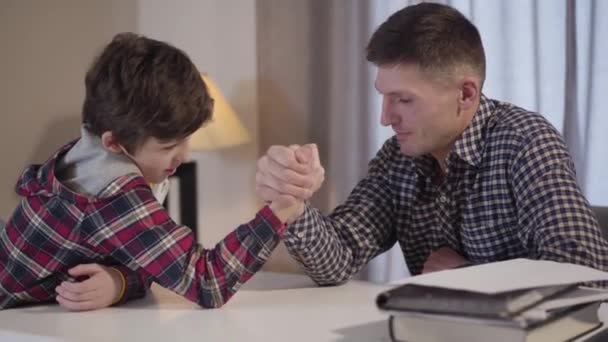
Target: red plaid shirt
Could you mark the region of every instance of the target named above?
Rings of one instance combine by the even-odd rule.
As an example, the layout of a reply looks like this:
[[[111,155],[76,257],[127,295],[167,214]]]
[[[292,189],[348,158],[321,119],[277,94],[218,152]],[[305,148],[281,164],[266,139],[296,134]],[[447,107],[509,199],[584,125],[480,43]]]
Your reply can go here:
[[[268,207],[264,207],[253,220],[240,226],[209,251],[196,242],[190,228],[176,224],[157,200],[143,177],[135,174],[125,175],[114,180],[94,199],[73,192],[60,183],[54,173],[56,161],[63,156],[73,144],[67,144],[44,164],[31,166],[24,171],[17,185],[17,193],[24,198],[0,233],[0,309],[27,303],[55,300],[55,288],[62,281],[70,278],[66,270],[79,264],[92,262],[116,266],[123,274],[127,282],[126,293],[122,301],[143,296],[151,280],[205,307],[218,307],[225,303],[265,262],[282,237],[285,227]]]

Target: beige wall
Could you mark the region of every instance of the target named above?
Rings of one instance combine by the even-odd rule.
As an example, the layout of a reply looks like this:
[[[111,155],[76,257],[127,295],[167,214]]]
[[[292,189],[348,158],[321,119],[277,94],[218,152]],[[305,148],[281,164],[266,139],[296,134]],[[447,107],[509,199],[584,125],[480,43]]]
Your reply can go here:
[[[138,29],[141,33],[172,43],[186,51],[200,70],[208,73],[217,83],[251,134],[253,139],[249,144],[218,151],[194,152],[192,156],[196,159],[198,168],[199,214],[199,235],[202,243],[207,247],[211,247],[237,226],[251,219],[260,206],[256,199],[254,186],[255,164],[258,156],[257,133],[258,112],[256,78],[256,34],[255,2],[239,0],[178,0],[170,2],[163,0],[140,0],[138,4]]]
[[[3,120],[0,147],[3,163],[0,173],[0,216],[7,217],[16,205],[13,187],[18,175],[26,164],[43,161],[59,146],[77,135],[84,90],[83,85],[84,74],[93,57],[114,34],[121,31],[136,31],[154,38],[167,41],[186,51],[200,69],[209,73],[219,85],[251,133],[253,140],[250,144],[220,151],[193,153],[198,162],[199,212],[199,229],[203,244],[210,247],[238,225],[250,219],[260,206],[256,199],[253,182],[257,157],[257,83],[255,2],[238,0],[174,1],[91,1],[65,0],[49,2],[31,0],[21,1],[2,1],[0,13],[0,41],[3,47],[0,66],[0,100]]]
[[[311,110],[309,103],[310,94],[311,60],[311,53],[308,49],[311,29],[309,24],[311,8],[310,1],[292,0],[259,0],[257,4],[257,16],[258,20],[257,33],[258,48],[257,53],[260,124],[260,152],[265,152],[272,144],[301,144],[310,142],[307,129],[309,125],[308,114]],[[280,244],[267,264],[266,269],[290,272],[298,271],[297,265],[290,256],[284,245]]]
[[[18,202],[13,190],[14,183],[25,165],[34,162],[42,162],[63,143],[78,135],[79,115],[84,93],[83,80],[85,71],[94,56],[118,31],[134,31],[171,43],[186,51],[200,69],[213,77],[234,107],[253,137],[251,144],[220,151],[193,153],[198,165],[199,217],[199,234],[204,245],[210,247],[238,225],[250,219],[261,206],[255,195],[254,186],[255,164],[260,153],[258,141],[262,140],[262,151],[274,143],[303,143],[311,140],[303,128],[311,125],[307,115],[310,111],[309,68],[313,67],[306,52],[310,31],[310,2],[295,0],[204,0],[179,0],[170,2],[163,0],[98,1],[56,0],[51,2],[32,0],[2,0],[0,11],[0,41],[2,48],[0,55],[0,96],[2,122],[0,138],[0,153],[3,161],[0,170],[0,217],[7,217]],[[295,266],[284,250],[279,250],[269,268],[294,271]]]
[[[187,1],[96,1],[63,0],[50,2],[30,0],[22,1],[3,1],[0,13],[0,40],[2,47],[0,66],[0,100],[3,120],[0,147],[3,163],[0,173],[0,216],[7,217],[18,202],[12,187],[25,164],[44,161],[59,146],[77,135],[84,90],[83,84],[84,74],[94,56],[118,31],[136,31],[174,44],[186,51],[200,69],[208,72],[217,82],[242,118],[254,138],[251,144],[219,152],[195,153],[195,157],[199,162],[199,219],[204,243],[208,246],[218,240],[239,223],[251,218],[258,206],[253,189],[253,180],[257,155],[257,116],[255,22],[255,2],[225,0]]]
[[[134,30],[135,24],[135,1],[91,1],[69,0],[39,1],[33,0],[2,0],[0,7],[0,111],[2,122],[0,130],[0,217],[7,218],[18,202],[13,190],[15,182],[25,165],[34,162],[42,162],[58,147],[72,138],[78,136],[79,116],[84,91],[83,78],[85,70],[100,47],[119,31]]]
[[[258,84],[260,119],[260,151],[264,153],[272,144],[300,144],[314,142],[318,143],[322,161],[326,160],[326,138],[329,121],[325,114],[327,91],[329,86],[327,64],[329,56],[328,41],[328,12],[330,5],[326,0],[259,0],[257,4]],[[299,271],[296,264],[290,256],[282,244],[275,252],[267,267],[274,270],[293,272]],[[313,204],[320,209],[326,207],[324,191],[328,187],[323,187],[312,200]]]

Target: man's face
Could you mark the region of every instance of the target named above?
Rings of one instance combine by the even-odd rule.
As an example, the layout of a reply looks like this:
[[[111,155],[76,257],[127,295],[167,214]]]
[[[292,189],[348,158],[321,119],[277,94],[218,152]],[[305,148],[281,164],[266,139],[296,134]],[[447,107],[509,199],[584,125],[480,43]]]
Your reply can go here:
[[[395,133],[400,145],[401,152],[408,156],[418,156],[426,154],[441,155],[445,156],[453,144],[469,123],[470,119],[460,113],[459,103],[462,93],[456,82],[448,77],[441,79],[432,76],[430,72],[421,71],[416,64],[404,64],[395,66],[379,66],[377,73],[375,87],[383,97],[382,105],[381,122],[382,126],[391,126]]]
[[[189,140],[188,138],[180,140],[162,141],[152,137],[145,140],[143,144],[137,148],[134,154],[130,156],[139,168],[147,181],[151,183],[159,183],[174,173],[177,167],[182,163],[188,161],[190,157]]]

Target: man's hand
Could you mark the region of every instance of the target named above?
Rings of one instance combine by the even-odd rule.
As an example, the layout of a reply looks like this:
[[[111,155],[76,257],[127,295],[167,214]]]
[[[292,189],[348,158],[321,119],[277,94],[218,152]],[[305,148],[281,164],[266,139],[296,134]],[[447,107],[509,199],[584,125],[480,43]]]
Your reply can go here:
[[[423,266],[422,274],[427,273],[460,267],[469,263],[469,261],[464,258],[452,249],[448,247],[442,247],[431,253]]]
[[[92,310],[107,307],[117,302],[124,291],[123,286],[125,286],[122,274],[117,269],[96,264],[82,264],[68,270],[69,274],[74,277],[88,277],[88,279],[78,282],[73,282],[65,281],[56,287],[57,297],[57,302],[63,307],[69,310],[77,311]]]
[[[271,146],[265,155],[259,159],[256,177],[256,190],[259,197],[268,202],[276,200],[280,195],[289,195],[304,201],[309,199],[320,187],[323,183],[325,171],[320,162],[319,153],[315,144],[308,144],[301,146],[296,145],[286,146]]]

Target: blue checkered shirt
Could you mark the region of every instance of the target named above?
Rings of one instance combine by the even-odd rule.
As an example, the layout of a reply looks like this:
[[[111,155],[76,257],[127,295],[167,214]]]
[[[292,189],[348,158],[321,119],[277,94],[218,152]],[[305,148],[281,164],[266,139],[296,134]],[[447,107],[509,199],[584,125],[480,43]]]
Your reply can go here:
[[[314,281],[323,285],[337,284],[347,280],[355,274],[372,258],[399,243],[411,274],[419,274],[431,252],[443,246],[450,247],[473,263],[484,263],[522,257],[580,264],[608,271],[608,243],[601,235],[596,218],[577,184],[573,162],[558,131],[542,116],[503,102],[482,97],[480,106],[471,123],[456,143],[447,160],[447,175],[439,185],[434,180],[440,167],[431,156],[409,157],[402,154],[395,138],[388,139],[370,163],[367,176],[357,185],[344,204],[339,206],[328,216],[309,206],[301,217],[289,227],[285,240],[286,247]]]

